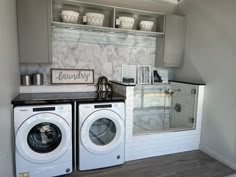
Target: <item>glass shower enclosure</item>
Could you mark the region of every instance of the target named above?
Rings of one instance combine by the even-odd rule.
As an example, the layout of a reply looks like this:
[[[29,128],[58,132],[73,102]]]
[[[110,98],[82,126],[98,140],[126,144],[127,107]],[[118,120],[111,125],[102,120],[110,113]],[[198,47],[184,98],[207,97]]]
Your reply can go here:
[[[146,134],[169,131],[181,131],[195,129],[196,127],[196,121],[195,104],[197,97],[197,86],[193,85],[181,84],[182,85],[174,84],[164,84],[162,85],[136,85],[134,93],[134,105],[133,116],[134,114],[133,123],[133,134]]]

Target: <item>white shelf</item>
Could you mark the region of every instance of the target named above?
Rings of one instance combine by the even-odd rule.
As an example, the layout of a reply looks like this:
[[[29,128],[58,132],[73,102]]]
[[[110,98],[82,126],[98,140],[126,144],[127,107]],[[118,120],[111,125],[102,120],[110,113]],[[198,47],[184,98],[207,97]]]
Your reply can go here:
[[[117,28],[103,27],[93,26],[78,24],[67,23],[59,22],[52,22],[52,27],[66,28],[73,29],[81,29],[91,31],[103,32],[118,33],[125,33],[134,35],[145,36],[163,37],[164,35],[164,33],[160,32],[149,32],[137,30],[129,30]]]
[[[31,85],[33,86],[20,86],[20,93],[52,93],[69,92],[94,92],[96,91],[96,87],[93,85],[43,85],[37,86]]]

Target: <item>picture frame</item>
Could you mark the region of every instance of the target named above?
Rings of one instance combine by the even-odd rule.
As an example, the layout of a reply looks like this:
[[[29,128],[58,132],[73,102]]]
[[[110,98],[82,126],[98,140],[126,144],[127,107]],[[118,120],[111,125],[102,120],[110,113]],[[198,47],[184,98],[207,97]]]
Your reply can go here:
[[[63,84],[94,84],[94,70],[90,69],[78,69],[56,68],[52,68],[51,71],[51,84],[56,85]]]
[[[129,65],[123,64],[122,67],[122,71],[121,82],[127,84],[136,84],[136,80],[137,76],[136,76],[137,74],[136,69],[136,65]]]
[[[152,83],[155,84],[162,83],[163,80],[162,79],[160,75],[159,74],[157,69],[153,69],[152,72]]]
[[[168,70],[160,69],[153,69],[152,72],[152,84],[167,83],[169,82],[168,77]]]
[[[151,78],[152,71],[151,66],[147,65],[138,65],[137,68],[137,83],[140,84],[150,84],[152,83]]]

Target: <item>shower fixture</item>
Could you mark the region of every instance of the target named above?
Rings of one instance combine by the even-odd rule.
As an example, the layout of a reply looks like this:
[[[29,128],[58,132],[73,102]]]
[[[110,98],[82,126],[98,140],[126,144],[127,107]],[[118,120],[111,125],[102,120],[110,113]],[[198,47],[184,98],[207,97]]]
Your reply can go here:
[[[171,96],[176,92],[181,92],[181,91],[180,87],[179,89],[177,89],[170,91],[170,89],[166,90],[165,89],[165,94],[170,94]]]

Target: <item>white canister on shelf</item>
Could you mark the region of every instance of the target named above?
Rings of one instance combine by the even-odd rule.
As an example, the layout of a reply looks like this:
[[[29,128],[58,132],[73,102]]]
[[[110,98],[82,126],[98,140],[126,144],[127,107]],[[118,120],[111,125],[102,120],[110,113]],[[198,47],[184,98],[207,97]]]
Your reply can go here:
[[[103,26],[104,21],[105,17],[104,14],[100,13],[96,13],[88,12],[88,14],[87,12],[83,18],[83,22],[87,22],[88,25],[97,26]]]
[[[68,23],[78,23],[79,15],[79,13],[74,11],[68,10],[63,10],[61,13],[61,17],[63,22]]]
[[[139,26],[141,31],[152,31],[152,30],[154,23],[153,21],[140,21],[140,22]]]
[[[134,25],[135,19],[132,17],[130,17],[122,16],[118,18],[119,26],[119,28],[123,29],[127,29],[132,30]]]

